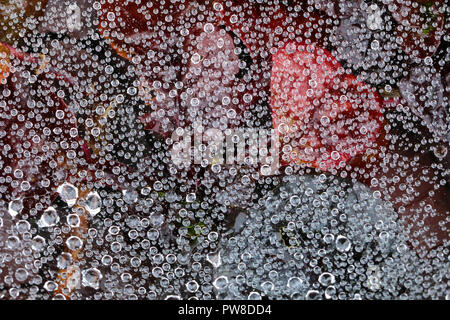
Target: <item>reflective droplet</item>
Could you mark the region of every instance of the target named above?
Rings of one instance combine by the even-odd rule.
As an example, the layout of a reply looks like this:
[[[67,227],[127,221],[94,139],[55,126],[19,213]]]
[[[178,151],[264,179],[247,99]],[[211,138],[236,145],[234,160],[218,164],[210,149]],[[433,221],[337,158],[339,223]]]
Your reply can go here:
[[[66,202],[69,207],[71,207],[76,203],[78,196],[78,189],[73,185],[69,183],[65,182],[57,188],[57,191],[62,200]]]
[[[19,214],[22,210],[23,208],[23,204],[21,199],[17,199],[10,201],[8,205],[8,212],[13,218]]]
[[[318,280],[319,282],[320,283],[325,286],[328,286],[335,283],[335,278],[333,274],[326,272],[325,272],[320,275]]]
[[[228,285],[228,278],[225,276],[221,276],[217,278],[216,278],[213,283],[214,287],[218,290],[222,290],[226,288]]]
[[[100,283],[100,282],[103,277],[102,273],[96,268],[90,268],[82,271],[82,285],[86,287],[91,287],[95,289],[99,289]]]
[[[102,203],[101,204],[101,199],[99,195],[96,191],[89,193],[86,198],[85,205],[86,210],[88,211],[91,216],[94,216],[100,212]]]
[[[341,252],[347,252],[349,251],[351,247],[351,243],[349,239],[341,235],[338,235],[335,242],[336,244],[336,249]]]
[[[58,214],[54,207],[51,206],[45,210],[42,215],[38,222],[39,227],[45,228],[46,227],[52,227],[56,225],[59,221],[60,219]]]
[[[66,244],[69,249],[72,250],[79,250],[82,248],[83,244],[83,242],[79,237],[75,236],[71,236],[66,240]]]

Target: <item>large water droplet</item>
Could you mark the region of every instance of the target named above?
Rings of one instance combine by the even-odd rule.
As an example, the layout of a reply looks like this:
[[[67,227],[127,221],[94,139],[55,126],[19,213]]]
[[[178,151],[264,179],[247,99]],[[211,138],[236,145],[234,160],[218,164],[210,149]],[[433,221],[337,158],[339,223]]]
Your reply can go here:
[[[73,185],[69,183],[65,182],[57,188],[57,192],[58,192],[62,200],[66,202],[69,207],[72,207],[76,203],[78,196],[78,189]]]
[[[102,273],[96,268],[90,268],[82,271],[82,285],[86,287],[91,287],[95,289],[99,289],[100,283],[100,281],[103,277]]]
[[[11,201],[10,201],[8,205],[8,212],[13,218],[19,214],[23,209],[23,204],[21,199],[16,199]]]
[[[79,250],[82,248],[83,244],[83,242],[79,237],[75,236],[71,236],[66,240],[66,244],[69,249],[72,250]]]
[[[347,252],[349,251],[351,247],[351,243],[349,239],[341,235],[338,235],[335,242],[336,244],[336,249],[341,252]]]

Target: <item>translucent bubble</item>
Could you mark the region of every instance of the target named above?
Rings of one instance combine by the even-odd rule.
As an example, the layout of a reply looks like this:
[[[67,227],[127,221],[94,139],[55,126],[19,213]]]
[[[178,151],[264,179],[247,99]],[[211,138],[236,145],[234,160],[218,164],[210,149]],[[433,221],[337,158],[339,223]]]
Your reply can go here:
[[[78,196],[78,189],[73,185],[69,183],[65,182],[57,188],[57,191],[62,200],[66,202],[69,207],[72,207],[76,203]]]
[[[213,32],[215,28],[214,28],[213,24],[209,23],[206,23],[204,26],[204,31],[207,33],[211,33]]]
[[[158,230],[154,229],[152,229],[147,232],[147,236],[149,240],[157,240],[159,236],[159,234]]]
[[[370,30],[374,30],[381,29],[383,25],[382,13],[380,8],[375,4],[371,4],[367,10],[368,13],[366,22],[367,26]]]
[[[261,166],[261,174],[265,176],[270,175],[272,173],[272,169],[270,165],[264,164],[266,165]]]
[[[186,288],[189,292],[193,293],[197,292],[198,288],[199,290],[199,286],[198,283],[194,280],[192,280],[186,283]]]
[[[114,72],[114,68],[112,66],[108,65],[105,67],[105,72],[108,74],[112,74]]]
[[[27,270],[23,268],[18,268],[15,272],[15,277],[19,282],[23,282],[28,278],[29,274]]]
[[[17,231],[21,234],[27,233],[31,228],[31,226],[29,222],[25,220],[18,220],[16,224]]]
[[[9,249],[13,250],[17,249],[21,245],[21,241],[18,237],[14,236],[11,236],[7,238],[6,245]]]
[[[244,93],[243,99],[245,103],[249,103],[251,102],[253,97],[252,96],[251,94],[246,93],[245,95]]]
[[[261,287],[266,294],[270,293],[274,288],[274,284],[270,281],[264,281],[261,285]]]
[[[255,292],[251,292],[248,297],[248,300],[262,300],[262,298],[260,294],[261,293]]]
[[[231,101],[230,97],[226,96],[222,98],[222,104],[225,105],[229,105]]]
[[[23,209],[23,204],[21,199],[16,199],[11,201],[10,201],[8,205],[8,212],[13,218],[19,214]]]
[[[5,6],[6,15],[0,15],[0,135],[2,143],[0,186],[0,296],[6,299],[142,300],[151,299],[232,299],[301,299],[447,299],[447,208],[449,117],[447,90],[449,82],[445,7],[420,1],[313,1],[215,2],[206,5],[193,1],[176,5],[154,1],[96,1],[86,6],[43,6],[41,12],[18,13],[14,6]],[[203,141],[208,128],[232,137],[234,151],[223,138],[224,162],[192,158],[200,140],[200,150],[205,153],[214,146]],[[185,145],[192,162],[174,164],[171,155],[173,145]],[[64,17],[63,26],[49,25],[61,12]],[[280,135],[276,140],[266,136],[268,131]],[[40,32],[51,29],[57,37]],[[199,121],[203,130],[192,131]]]
[[[81,221],[80,217],[76,214],[69,214],[66,218],[67,224],[72,227],[76,228],[80,226]]]
[[[169,295],[164,299],[167,300],[182,300],[182,297],[177,295]]]
[[[56,282],[52,281],[49,280],[44,283],[44,289],[50,292],[56,291],[58,288],[58,284]]]
[[[45,239],[43,237],[39,236],[35,236],[32,241],[32,249],[36,251],[41,251],[45,249],[46,243]]]
[[[113,21],[117,18],[116,17],[114,13],[115,12],[108,12],[107,14],[107,18],[109,21]]]
[[[118,252],[122,251],[123,246],[122,245],[120,242],[114,241],[116,242],[112,242],[110,247],[111,247],[112,252],[116,253],[120,253]]]
[[[328,125],[330,123],[330,119],[326,116],[322,116],[320,120],[321,124],[324,126]]]
[[[339,160],[340,156],[339,152],[335,151],[333,151],[332,150],[331,155],[332,160],[337,161],[335,160]]]
[[[289,201],[291,205],[295,206],[299,205],[300,201],[300,198],[296,195],[292,195],[294,196],[291,196]]]
[[[17,169],[15,170],[14,171],[14,177],[18,179],[24,178],[23,177],[23,172],[21,170]]]
[[[223,10],[223,5],[219,2],[213,2],[213,6],[216,11],[220,11]]]
[[[72,255],[68,253],[62,253],[57,259],[57,264],[58,268],[64,270],[68,268],[72,263]]]
[[[374,50],[378,50],[380,48],[380,44],[378,40],[373,40],[371,43],[371,48]]]
[[[335,286],[328,286],[325,290],[325,297],[326,299],[330,299],[334,297],[335,296],[337,291]]]
[[[303,284],[303,280],[297,277],[292,277],[288,279],[287,286],[292,289],[294,290],[298,290],[302,288]]]
[[[101,260],[102,264],[105,265],[110,265],[112,263],[113,259],[110,255],[104,255]]]
[[[127,95],[128,94],[132,96],[136,95],[138,91],[138,89],[137,88],[132,86],[133,87],[128,87],[127,91]]]
[[[196,197],[195,193],[189,193],[186,197],[186,202],[191,203],[195,201]]]
[[[88,268],[90,269],[83,270],[82,273],[82,285],[86,287],[91,287],[95,289],[99,289],[100,283],[100,282],[103,277],[102,273],[96,268]]]
[[[347,252],[349,251],[351,247],[351,243],[349,239],[341,235],[338,235],[336,238],[335,245],[336,243],[336,249],[341,252]]]
[[[64,111],[62,110],[57,110],[55,114],[57,119],[63,119],[65,115]]]
[[[228,285],[228,278],[225,276],[221,276],[217,278],[216,278],[213,283],[214,287],[218,290],[222,290],[226,288]]]
[[[102,204],[101,199],[99,195],[96,191],[92,191],[94,192],[90,192],[86,197],[85,204],[86,211],[87,210],[91,216],[94,216],[100,212]]]
[[[156,191],[161,191],[163,189],[163,185],[160,181],[156,181],[153,186],[153,189]]]
[[[227,112],[227,116],[229,119],[233,119],[236,118],[236,110],[234,109],[229,109]]]
[[[318,280],[319,282],[320,283],[325,286],[328,286],[335,283],[335,277],[333,274],[326,272],[325,272],[320,275]]]
[[[316,290],[309,290],[306,294],[305,298],[307,299],[305,300],[320,300],[321,296],[320,292]]]
[[[191,58],[191,62],[194,64],[198,64],[202,59],[200,55],[201,54],[195,53],[194,53]]]
[[[66,243],[67,247],[71,250],[80,250],[83,246],[83,242],[79,237],[75,236],[70,236],[66,241]]]
[[[222,263],[221,259],[220,252],[216,253],[208,253],[206,257],[206,259],[213,267],[218,268]]]
[[[125,190],[122,192],[124,201],[129,204],[135,203],[137,201],[138,197],[139,196],[137,191],[135,190]]]

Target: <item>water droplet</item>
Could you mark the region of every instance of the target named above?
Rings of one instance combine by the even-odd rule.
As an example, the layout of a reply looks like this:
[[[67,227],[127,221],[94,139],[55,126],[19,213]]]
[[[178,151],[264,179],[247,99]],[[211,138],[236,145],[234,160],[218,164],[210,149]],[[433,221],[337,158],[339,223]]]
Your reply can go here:
[[[336,244],[336,249],[341,252],[347,252],[349,251],[351,247],[351,243],[349,239],[341,235],[338,235],[335,242]]]
[[[86,287],[91,287],[95,289],[99,289],[100,283],[100,282],[103,277],[102,273],[96,268],[90,268],[82,271],[82,285]]]
[[[99,195],[96,191],[89,193],[86,198],[85,205],[86,210],[88,211],[91,216],[94,216],[100,212],[102,203],[101,204],[101,199]]]
[[[196,199],[196,194],[194,193],[190,193],[186,195],[186,202],[191,203],[195,201]]]
[[[228,285],[228,278],[225,276],[219,276],[219,277],[215,279],[213,283],[214,287],[218,290],[224,290]]]
[[[328,286],[335,283],[335,276],[332,274],[327,272],[323,272],[319,277],[319,283],[320,283],[325,286]]]
[[[62,200],[66,202],[69,207],[72,207],[76,203],[78,196],[78,189],[73,185],[69,183],[65,182],[57,188],[57,191]]]
[[[8,212],[13,218],[17,216],[22,210],[23,208],[23,204],[21,199],[17,199],[10,201],[8,205]]]
[[[199,287],[198,283],[194,280],[192,280],[186,283],[186,288],[189,292],[193,293],[197,292],[197,291]]]
[[[41,217],[38,222],[38,226],[43,228],[48,227],[52,227],[56,225],[59,221],[60,219],[58,214],[54,207],[51,206],[45,210],[42,214]]]
[[[83,242],[79,237],[75,236],[70,236],[66,241],[66,243],[67,247],[71,250],[79,250],[82,248],[83,244]]]
[[[45,239],[43,237],[39,236],[35,236],[33,239],[32,244],[32,249],[36,251],[42,251],[44,248],[45,250],[46,243]]]
[[[62,253],[57,259],[57,265],[59,269],[64,270],[68,268],[72,263],[72,255],[68,253]]]

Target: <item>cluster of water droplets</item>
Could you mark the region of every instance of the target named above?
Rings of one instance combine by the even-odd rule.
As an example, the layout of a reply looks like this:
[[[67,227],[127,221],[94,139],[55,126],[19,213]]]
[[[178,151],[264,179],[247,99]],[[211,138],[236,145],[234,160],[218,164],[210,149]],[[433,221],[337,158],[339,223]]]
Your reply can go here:
[[[57,1],[7,1],[0,3],[0,261],[0,299],[449,299],[448,273],[449,173],[449,66],[447,6],[402,0],[354,1],[329,0],[289,1],[174,1],[70,1],[67,6]],[[280,170],[272,172],[254,161],[250,149],[232,155],[244,161],[232,164],[214,157],[185,165],[173,163],[171,151],[176,142],[172,133],[188,133],[195,140],[195,123],[201,119],[203,130],[211,128],[239,140],[232,130],[274,130],[279,134]],[[276,156],[262,141],[259,152]],[[199,151],[208,150],[204,140]]]

